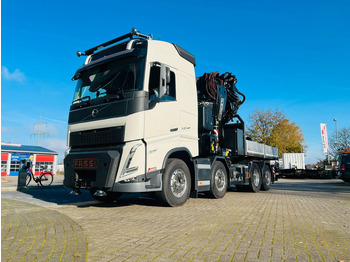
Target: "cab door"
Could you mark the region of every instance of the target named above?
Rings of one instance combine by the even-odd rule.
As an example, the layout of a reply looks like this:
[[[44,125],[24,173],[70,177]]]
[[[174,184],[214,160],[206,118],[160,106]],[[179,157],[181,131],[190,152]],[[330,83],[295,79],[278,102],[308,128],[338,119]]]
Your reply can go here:
[[[147,148],[146,156],[147,164],[146,172],[156,171],[162,169],[163,161],[166,155],[170,150],[179,146],[180,132],[180,111],[179,104],[176,98],[176,80],[175,71],[163,64],[155,62],[151,64],[149,79],[149,109],[145,113],[145,133],[144,138]]]

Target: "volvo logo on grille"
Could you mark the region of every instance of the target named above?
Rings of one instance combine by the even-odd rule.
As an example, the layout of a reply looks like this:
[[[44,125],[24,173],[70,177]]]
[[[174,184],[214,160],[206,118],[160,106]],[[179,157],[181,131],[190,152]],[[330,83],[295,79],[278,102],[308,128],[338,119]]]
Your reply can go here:
[[[97,109],[93,109],[92,113],[92,117],[96,117],[99,111]]]

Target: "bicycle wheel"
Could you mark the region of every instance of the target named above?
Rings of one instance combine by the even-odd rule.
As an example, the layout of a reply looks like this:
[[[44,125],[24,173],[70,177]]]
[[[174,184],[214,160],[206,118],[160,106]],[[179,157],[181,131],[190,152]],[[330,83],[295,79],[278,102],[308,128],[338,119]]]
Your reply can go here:
[[[26,179],[26,184],[24,185],[28,186],[31,181],[32,178],[30,174],[27,174]]]
[[[43,186],[50,186],[52,184],[53,180],[53,175],[50,173],[43,173],[40,177],[40,184]]]

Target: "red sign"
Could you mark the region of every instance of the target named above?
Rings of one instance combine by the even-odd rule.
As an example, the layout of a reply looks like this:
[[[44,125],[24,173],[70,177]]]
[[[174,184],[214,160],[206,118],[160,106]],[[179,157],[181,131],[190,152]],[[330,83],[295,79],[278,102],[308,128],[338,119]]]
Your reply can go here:
[[[8,153],[1,153],[1,161],[7,161],[8,159]]]
[[[39,162],[54,162],[54,156],[52,155],[37,155],[36,157],[36,161]]]
[[[83,159],[74,159],[74,168],[79,169],[96,169],[97,167],[97,159],[95,158],[87,158]]]

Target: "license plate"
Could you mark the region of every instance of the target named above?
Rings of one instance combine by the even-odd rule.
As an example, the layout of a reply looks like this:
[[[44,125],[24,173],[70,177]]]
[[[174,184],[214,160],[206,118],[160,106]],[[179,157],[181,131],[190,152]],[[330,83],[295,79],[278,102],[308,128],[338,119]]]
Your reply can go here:
[[[97,159],[95,158],[86,158],[82,159],[74,159],[74,168],[77,169],[96,169],[97,167]]]

